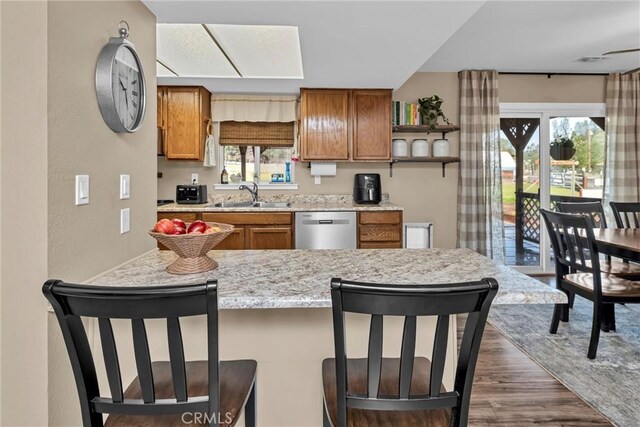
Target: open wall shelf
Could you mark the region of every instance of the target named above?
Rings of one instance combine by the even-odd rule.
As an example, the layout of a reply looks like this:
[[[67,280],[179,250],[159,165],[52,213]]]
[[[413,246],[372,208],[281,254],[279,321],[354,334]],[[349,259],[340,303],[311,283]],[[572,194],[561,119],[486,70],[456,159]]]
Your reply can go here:
[[[394,133],[424,133],[428,134],[435,133],[441,133],[443,139],[447,133],[452,132],[459,131],[461,127],[454,125],[437,125],[433,128],[428,125],[394,125],[392,129]]]
[[[442,163],[442,177],[445,178],[445,168],[447,164],[452,163],[460,163],[460,157],[425,157],[421,158],[411,157],[399,157],[397,158],[393,158],[390,162],[390,177],[392,177],[393,171],[393,165],[396,163]]]

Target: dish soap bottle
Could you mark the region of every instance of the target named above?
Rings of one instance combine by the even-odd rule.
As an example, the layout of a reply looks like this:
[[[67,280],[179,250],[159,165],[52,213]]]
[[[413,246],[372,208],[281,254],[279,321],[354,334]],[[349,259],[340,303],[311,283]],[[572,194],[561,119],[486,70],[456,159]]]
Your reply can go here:
[[[285,176],[285,182],[289,183],[291,182],[291,178],[290,167],[291,163],[290,162],[286,162],[285,165],[286,165]]]
[[[223,167],[223,169],[221,175],[221,183],[224,184],[228,184],[229,182],[228,172],[226,171],[226,167]]]

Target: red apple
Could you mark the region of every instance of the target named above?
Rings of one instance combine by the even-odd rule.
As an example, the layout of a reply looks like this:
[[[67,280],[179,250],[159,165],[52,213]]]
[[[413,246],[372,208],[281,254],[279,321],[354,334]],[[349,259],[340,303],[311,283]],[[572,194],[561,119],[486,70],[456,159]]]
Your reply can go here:
[[[175,225],[168,219],[161,219],[161,220],[157,222],[154,228],[154,231],[165,234],[174,234],[175,230]]]
[[[175,235],[186,234],[186,229],[184,227],[176,226],[175,229],[176,229],[174,233],[173,234]]]
[[[198,232],[202,233],[206,230],[207,226],[205,222],[198,220],[190,224],[187,230],[187,233],[193,233],[197,231]]]
[[[185,229],[187,228],[187,227],[184,221],[178,218],[175,218],[171,220],[173,224],[177,227],[181,227]]]

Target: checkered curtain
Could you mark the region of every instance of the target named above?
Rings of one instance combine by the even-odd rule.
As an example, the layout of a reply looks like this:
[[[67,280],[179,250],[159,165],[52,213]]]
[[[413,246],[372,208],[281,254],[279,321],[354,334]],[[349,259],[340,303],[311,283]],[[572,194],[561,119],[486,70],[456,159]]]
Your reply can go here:
[[[458,247],[471,249],[500,262],[505,262],[504,233],[502,214],[502,198],[500,152],[500,124],[498,90],[498,73],[494,71],[461,71],[459,75],[460,115],[460,154],[461,162],[459,170],[457,234]]]
[[[606,205],[611,201],[626,202],[640,202],[640,72],[624,74],[617,73],[611,74],[607,78],[606,101],[606,134],[607,140],[604,196]]]

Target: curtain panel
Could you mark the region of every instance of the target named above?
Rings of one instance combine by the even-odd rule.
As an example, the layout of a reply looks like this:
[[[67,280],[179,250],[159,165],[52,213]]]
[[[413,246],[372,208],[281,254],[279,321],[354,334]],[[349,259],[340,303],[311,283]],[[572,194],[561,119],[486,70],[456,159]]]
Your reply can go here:
[[[607,78],[606,93],[606,136],[607,140],[604,196],[606,206],[610,201],[625,202],[640,202],[640,71],[628,74],[611,73]]]
[[[500,149],[500,125],[498,87],[498,73],[494,71],[485,71],[468,70],[459,72],[460,119],[460,160],[458,194],[457,240],[458,247],[471,249],[500,262],[505,261],[504,232],[502,214],[502,199]]]

